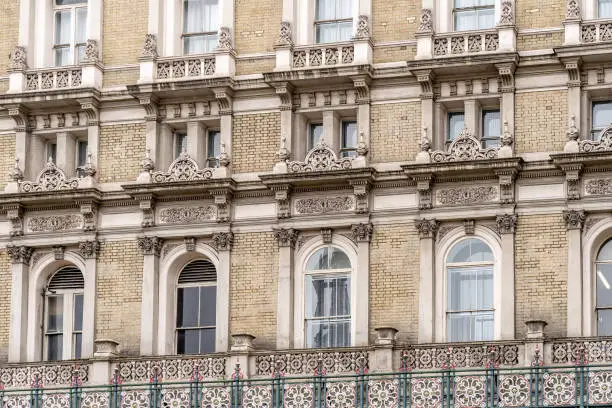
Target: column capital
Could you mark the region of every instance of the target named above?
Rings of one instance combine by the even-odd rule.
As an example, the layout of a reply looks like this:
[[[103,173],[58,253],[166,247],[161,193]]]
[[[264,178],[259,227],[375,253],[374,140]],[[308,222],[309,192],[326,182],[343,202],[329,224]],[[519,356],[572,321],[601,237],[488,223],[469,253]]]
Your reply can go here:
[[[296,243],[299,236],[299,231],[295,229],[291,228],[287,229],[283,228],[274,228],[273,231],[275,237],[278,241],[279,247],[287,247],[294,248]]]
[[[7,245],[7,252],[13,264],[29,264],[33,251],[32,247],[21,246]]]
[[[88,259],[96,259],[99,253],[100,249],[100,242],[96,240],[87,240],[79,242],[79,252],[83,258]]]
[[[514,234],[518,220],[518,216],[515,214],[504,214],[497,216],[496,221],[497,230],[500,235],[505,234]]]
[[[426,219],[424,218],[422,219],[415,220],[415,227],[418,231],[420,239],[429,238],[435,238],[440,223],[435,219]]]
[[[567,230],[577,229],[582,230],[586,216],[585,212],[582,210],[566,210],[563,212],[563,216],[566,226]]]
[[[231,251],[233,244],[234,234],[231,232],[222,232],[213,234],[212,238],[214,247],[219,251]]]
[[[373,231],[373,223],[359,223],[351,225],[351,232],[353,236],[355,241],[360,242],[370,242]]]
[[[137,238],[137,244],[140,251],[145,255],[152,255],[159,256],[161,249],[163,245],[163,240],[157,237],[142,236]]]

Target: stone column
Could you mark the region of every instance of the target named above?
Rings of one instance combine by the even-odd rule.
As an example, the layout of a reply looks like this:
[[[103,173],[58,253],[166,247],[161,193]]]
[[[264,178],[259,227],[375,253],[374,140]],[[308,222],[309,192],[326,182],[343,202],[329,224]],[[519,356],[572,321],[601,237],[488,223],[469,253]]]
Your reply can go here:
[[[419,320],[418,343],[429,343],[434,341],[434,332],[435,325],[434,321],[435,313],[435,287],[434,283],[435,267],[434,259],[435,251],[435,237],[440,223],[434,219],[427,219],[423,218],[415,221],[415,226],[418,231],[420,239],[420,266],[419,289]]]
[[[97,270],[97,260],[100,248],[100,243],[96,240],[82,241],[79,244],[79,252],[85,261],[85,274],[87,278],[85,282],[84,295],[85,302],[83,312],[83,331],[82,354],[82,358],[91,358],[94,353],[95,329],[95,318]]]
[[[515,284],[514,251],[514,236],[518,218],[516,214],[503,214],[496,217],[497,230],[501,237],[502,254],[500,280],[497,282],[499,295],[500,321],[495,324],[496,328],[495,339],[504,340],[513,340],[515,333],[515,292],[514,288]]]
[[[159,277],[159,257],[163,242],[160,238],[143,236],[137,238],[137,244],[144,257],[143,266],[143,270],[141,320],[141,328],[140,355],[155,355],[157,351],[158,317]]]
[[[67,177],[74,177],[76,167],[75,163],[76,141],[73,135],[67,132],[59,132],[56,134],[57,148],[57,161],[56,166],[63,170]]]
[[[207,146],[206,139],[206,128],[203,122],[195,121],[187,122],[187,152],[197,163],[200,168],[206,167],[207,152],[206,151]]]
[[[91,372],[89,378],[89,383],[92,385],[107,385],[112,377],[114,368],[111,364],[111,360],[119,356],[117,349],[119,343],[110,339],[100,339],[95,341],[95,346],[94,359],[91,366]]]
[[[254,348],[252,343],[255,338],[253,335],[240,333],[241,334],[232,334],[231,357],[226,359],[226,371],[233,378],[238,377],[249,377],[250,375],[249,357],[251,352]]]
[[[216,316],[216,343],[215,352],[227,352],[229,345],[228,339],[229,337],[229,312],[231,305],[229,301],[230,291],[231,250],[233,245],[233,240],[234,236],[232,232],[222,232],[213,234],[213,246],[217,249],[219,258],[219,268],[217,272],[217,293]]]
[[[567,230],[568,252],[567,279],[567,337],[579,337],[583,335],[582,331],[583,287],[582,283],[583,279],[582,266],[582,230],[586,216],[583,210],[566,210],[563,214]]]
[[[374,226],[370,223],[360,223],[351,225],[351,232],[355,241],[357,242],[358,250],[358,262],[355,282],[352,282],[356,289],[356,296],[354,300],[355,304],[355,333],[354,346],[367,346],[369,343],[369,301],[364,301],[369,299],[369,248]]]
[[[32,253],[32,248],[21,246],[16,246],[8,245],[7,251],[12,263],[11,299],[10,312],[9,342],[8,359],[9,362],[21,362],[26,360],[26,348],[28,309],[28,299],[29,265]]]
[[[277,349],[289,349],[293,347],[293,336],[294,324],[293,320],[294,268],[294,249],[299,233],[296,229],[274,229],[274,234],[278,242],[279,250],[277,311],[276,346]]]

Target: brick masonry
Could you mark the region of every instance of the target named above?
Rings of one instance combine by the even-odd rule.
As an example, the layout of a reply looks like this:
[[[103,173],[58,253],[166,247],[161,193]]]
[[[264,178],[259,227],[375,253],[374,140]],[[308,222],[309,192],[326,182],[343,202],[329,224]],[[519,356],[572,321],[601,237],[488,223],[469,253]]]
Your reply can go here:
[[[9,62],[9,55],[18,42],[19,12],[19,1],[14,0],[0,2],[0,76],[6,75]]]
[[[554,0],[515,0],[516,22],[519,29],[524,28],[535,28],[562,27],[562,23],[565,18],[566,6],[566,1]]]
[[[380,104],[372,105],[371,109],[370,152],[370,160],[375,163],[394,161],[404,161],[413,160],[418,150],[418,143],[420,139],[420,135],[418,129],[421,122],[421,105],[419,101],[412,103]]]
[[[386,1],[372,1],[372,34],[374,41],[379,42],[404,40],[413,38],[418,26],[421,7],[420,1],[408,0],[396,0],[392,2]]]
[[[11,302],[11,285],[10,283],[12,278],[11,263],[9,260],[8,255],[5,249],[1,249],[0,252],[0,282],[5,283],[0,286],[0,321],[3,322],[0,326],[0,361],[6,361],[8,353],[9,335],[10,310]]]
[[[233,171],[237,173],[244,172],[271,172],[276,160],[276,154],[280,145],[280,113],[274,112],[270,113],[266,113],[247,115],[236,115],[233,120],[233,140],[232,144],[233,166]]]
[[[148,25],[148,0],[104,0],[103,33],[103,53],[102,57],[105,65],[113,65],[133,63],[138,63],[138,57],[140,56]]]
[[[562,151],[567,140],[566,133],[568,117],[567,110],[567,91],[562,89],[557,91],[547,91],[523,93],[517,93],[515,100],[515,116],[521,120],[515,120],[515,148],[517,153]]]
[[[14,168],[15,162],[15,134],[5,134],[0,136],[0,191],[3,190],[6,185],[10,180],[9,175],[10,170]]]
[[[563,31],[559,31],[557,32],[528,34],[521,34],[517,36],[517,47],[518,51],[523,51],[545,49],[551,49],[560,45],[563,43]]]
[[[235,0],[235,47],[238,53],[245,54],[272,51],[279,34],[282,12],[282,0]]]
[[[144,156],[145,152],[145,124],[138,124],[120,125],[102,126],[100,130],[99,163],[98,176],[101,182],[130,181],[135,181],[140,171],[140,162]]]

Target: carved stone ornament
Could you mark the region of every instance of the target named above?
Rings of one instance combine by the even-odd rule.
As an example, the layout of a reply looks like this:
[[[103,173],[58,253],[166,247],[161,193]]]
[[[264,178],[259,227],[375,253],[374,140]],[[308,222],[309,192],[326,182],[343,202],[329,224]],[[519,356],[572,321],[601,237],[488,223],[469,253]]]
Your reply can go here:
[[[234,234],[231,232],[222,232],[213,234],[212,238],[214,247],[219,251],[227,251],[231,250],[233,244]]]
[[[28,220],[28,229],[33,232],[53,232],[75,230],[81,229],[83,224],[83,219],[80,215],[72,214],[62,215],[43,216],[33,217]]]
[[[35,182],[25,181],[21,183],[20,188],[22,192],[34,192],[51,191],[77,189],[78,185],[78,179],[76,178],[67,179],[64,172],[56,166],[52,160],[49,160],[43,170],[39,174]]]
[[[297,199],[295,202],[295,210],[297,214],[317,214],[336,213],[350,211],[355,208],[355,198],[352,196],[339,196],[335,197],[321,197]]]
[[[289,46],[293,45],[291,23],[286,21],[282,21],[281,24],[280,28],[279,37],[277,41],[277,45],[282,46]]]
[[[433,33],[433,20],[432,9],[428,8],[421,9],[419,26],[416,33]]]
[[[281,139],[281,143],[278,153],[277,151],[277,156],[280,162],[285,162],[289,160],[291,154],[289,150],[287,149],[286,144],[286,138],[284,135]]]
[[[100,250],[100,242],[96,240],[88,240],[79,242],[79,252],[83,258],[88,259],[92,259],[97,258]]]
[[[15,158],[15,164],[9,173],[9,178],[14,182],[20,183],[19,182],[23,181],[24,176],[22,171],[19,165],[19,157]]]
[[[195,160],[189,156],[186,152],[182,152],[177,159],[173,161],[169,167],[168,172],[164,172],[160,171],[152,173],[152,181],[155,183],[178,182],[182,181],[205,180],[212,178],[213,173],[212,169],[208,168],[200,170]]]
[[[163,245],[163,240],[157,237],[142,236],[137,238],[137,245],[139,249],[143,255],[152,255],[159,256]]]
[[[330,244],[332,243],[333,229],[329,228],[322,228],[321,231],[321,236],[324,244]]]
[[[97,41],[92,39],[88,39],[86,44],[85,53],[85,61],[89,63],[96,63],[100,61],[100,54],[99,45]]]
[[[146,149],[145,156],[141,163],[141,172],[144,173],[149,173],[153,171],[155,167],[154,163],[150,156],[150,149]]]
[[[357,25],[356,33],[354,38],[357,39],[366,39],[370,38],[370,35],[369,20],[367,15],[359,15]]]
[[[186,251],[191,252],[195,251],[196,245],[196,238],[194,237],[185,237],[184,240]]]
[[[23,207],[19,204],[8,204],[3,207],[7,212],[7,218],[10,223],[10,237],[21,236],[24,234],[23,227]]]
[[[149,58],[158,58],[157,47],[157,38],[155,34],[146,34],[141,54],[142,57]]]
[[[299,173],[325,171],[349,169],[352,167],[352,159],[346,158],[338,159],[335,153],[327,143],[321,138],[318,144],[308,152],[303,162],[297,161],[292,161],[288,162],[288,171],[291,173]]]
[[[599,135],[598,140],[583,140],[579,142],[579,152],[595,152],[612,151],[612,125],[608,125]]]
[[[464,222],[464,230],[466,235],[474,235],[475,231],[475,220],[471,219],[465,219]]]
[[[217,211],[215,206],[210,205],[208,206],[194,207],[166,208],[161,210],[159,216],[159,224],[185,224],[204,223],[210,221],[215,220]]]
[[[515,230],[518,220],[518,216],[514,214],[505,214],[503,215],[497,215],[496,220],[497,231],[500,235],[503,234],[514,234]]]
[[[62,260],[64,259],[65,249],[63,246],[55,246],[53,247],[54,259],[57,260]]]
[[[9,66],[9,70],[25,70],[28,68],[27,63],[27,57],[26,48],[22,46],[16,46],[10,54],[9,58],[10,62]]]
[[[419,219],[415,221],[415,227],[417,230],[421,239],[426,238],[435,238],[435,236],[440,224],[437,220],[433,219]]]
[[[287,229],[283,228],[279,228],[273,230],[275,238],[278,240],[279,247],[289,247],[294,248],[296,243],[299,236],[299,231],[291,228]]]
[[[612,194],[612,179],[592,179],[585,182],[585,190],[586,194],[591,195],[608,195]]]
[[[567,230],[575,229],[582,230],[586,217],[585,212],[581,210],[567,210],[563,212],[563,216],[566,226]]]
[[[513,6],[512,1],[506,0],[507,1],[502,1],[501,6],[500,18],[499,25],[514,25],[514,19]]]
[[[580,0],[567,0],[566,19],[581,19],[581,17]]]
[[[373,225],[370,223],[360,223],[358,224],[353,224],[351,227],[351,232],[356,242],[370,242],[373,231]]]
[[[576,115],[571,115],[567,132],[566,133],[568,140],[573,141],[577,141],[579,138],[579,131],[576,125],[575,116]]]
[[[465,187],[441,189],[437,191],[437,202],[441,205],[469,205],[479,203],[484,203],[497,201],[499,189],[495,186],[467,186]]]
[[[227,27],[221,27],[219,28],[218,37],[218,45],[217,49],[224,50],[233,50],[232,38],[230,29]]]
[[[435,151],[431,153],[431,158],[433,162],[448,162],[474,160],[479,160],[494,159],[498,157],[498,148],[489,148],[483,149],[481,146],[481,142],[465,127],[451,144],[450,144],[447,152],[441,151]]]
[[[32,247],[21,246],[7,245],[7,252],[13,264],[29,264],[33,251]]]

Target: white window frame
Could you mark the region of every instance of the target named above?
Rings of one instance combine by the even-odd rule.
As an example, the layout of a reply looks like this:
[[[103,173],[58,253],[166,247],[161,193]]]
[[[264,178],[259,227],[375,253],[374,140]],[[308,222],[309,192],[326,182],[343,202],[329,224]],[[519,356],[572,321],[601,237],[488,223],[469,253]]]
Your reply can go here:
[[[187,54],[185,51],[185,40],[187,37],[202,36],[216,36],[218,41],[218,28],[216,31],[202,32],[194,32],[184,33],[184,26],[185,12],[184,5],[186,0],[180,0],[180,13],[179,11],[180,19],[180,49],[181,55],[199,55],[197,54]],[[221,22],[220,15],[217,15],[216,18],[218,22],[218,26],[221,27],[222,26]],[[204,50],[202,54],[214,52],[214,48],[209,50]],[[224,0],[219,0],[218,8],[221,13],[222,1]]]
[[[514,321],[514,306],[504,310],[501,304],[503,285],[501,274],[503,256],[500,237],[491,230],[485,227],[477,225],[473,235],[467,235],[463,226],[455,228],[445,235],[436,246],[435,263],[436,267],[435,276],[435,308],[434,341],[442,343],[447,342],[447,309],[448,295],[447,291],[448,279],[446,259],[454,246],[463,239],[470,238],[477,238],[481,240],[491,248],[494,258],[493,266],[494,292],[493,296],[494,302],[494,334],[493,341],[502,340],[502,327],[505,322]]]
[[[435,18],[434,26],[436,33],[445,33],[454,31],[454,0],[434,0],[434,20]],[[495,0],[495,24],[499,23],[501,8],[501,2],[504,0]]]
[[[187,153],[188,149],[188,135],[186,131],[177,131],[173,132],[172,139],[172,161],[178,159],[182,152]],[[185,148],[178,152],[178,147],[179,137],[184,138]]]
[[[590,110],[589,114],[590,120],[589,127],[588,140],[598,140],[599,134],[605,129],[612,124],[612,120],[608,124],[603,127],[598,128],[594,128],[594,108],[596,104],[606,103],[610,103],[612,106],[612,99],[595,99],[590,101]]]
[[[455,26],[455,15],[457,11],[461,12],[462,11],[471,11],[486,10],[493,9],[494,13],[494,18],[495,20],[495,3],[491,6],[477,6],[461,8],[455,8],[455,0],[451,0],[453,1],[452,10],[452,15],[451,19],[453,26],[453,31],[459,31]],[[494,28],[496,22],[494,21],[494,23],[492,27],[484,28],[480,28],[476,30],[486,30]]]
[[[488,140],[497,140],[498,142],[497,147],[501,147],[501,136],[503,132],[502,117],[501,115],[502,113],[500,108],[489,108],[483,107],[480,111],[480,119],[481,127],[480,138],[483,148],[487,148],[485,142]],[[493,137],[485,138],[485,119],[486,113],[490,113],[493,112],[499,112],[500,120],[500,126],[498,130],[498,134]]]
[[[353,158],[357,158],[357,149],[359,142],[359,128],[358,123],[356,119],[343,119],[340,124],[339,141],[339,157]],[[355,146],[349,147],[345,147],[345,125],[352,123],[355,125],[356,137],[356,142]]]
[[[77,4],[59,6],[55,4],[57,0],[53,0],[53,14],[52,19],[53,35],[53,46],[52,57],[54,66],[59,66],[55,58],[55,50],[59,48],[64,48],[68,47],[71,51],[72,59],[72,64],[68,64],[68,66],[73,65],[77,65],[81,62],[78,58],[78,47],[82,47],[85,48],[87,39],[87,26],[88,18],[86,18],[85,36],[86,36],[84,43],[76,43],[76,37],[77,25],[76,21],[77,17],[77,9],[86,9],[88,14],[90,11],[88,2]],[[71,11],[71,38],[69,44],[57,44],[57,40],[55,36],[56,32],[56,16],[59,12],[67,10]]]
[[[318,42],[316,36],[317,38],[317,26],[327,24],[336,24],[336,28],[338,31],[338,25],[341,23],[350,21],[352,27],[352,33],[354,33],[354,16],[352,15],[349,17],[340,18],[336,16],[336,19],[324,20],[317,20],[317,8],[319,0],[314,0],[315,6],[315,14],[313,18],[313,34],[316,44],[326,44],[326,42]],[[340,40],[334,42],[351,41],[352,35],[345,40]],[[337,8],[340,0],[334,0],[337,2],[336,4]],[[336,9],[336,14],[338,13],[338,9]],[[351,0],[354,2],[357,0]]]
[[[63,322],[62,333],[62,358],[58,361],[65,360],[70,360],[75,358],[74,351],[74,335],[78,333],[83,333],[83,330],[79,331],[74,331],[74,310],[75,298],[78,294],[84,296],[84,289],[64,289],[53,292],[45,292],[45,301],[44,330],[43,361],[48,361],[48,336],[48,305],[50,297],[63,297],[63,309],[62,318]],[[81,341],[83,342],[83,336]]]
[[[294,43],[297,45],[310,45],[316,43],[315,26],[315,12],[316,2],[312,0],[283,0],[283,17],[285,21],[294,21],[293,28]],[[352,23],[353,25],[352,32],[354,36],[359,14],[370,15],[371,0],[353,0],[352,9]]]

